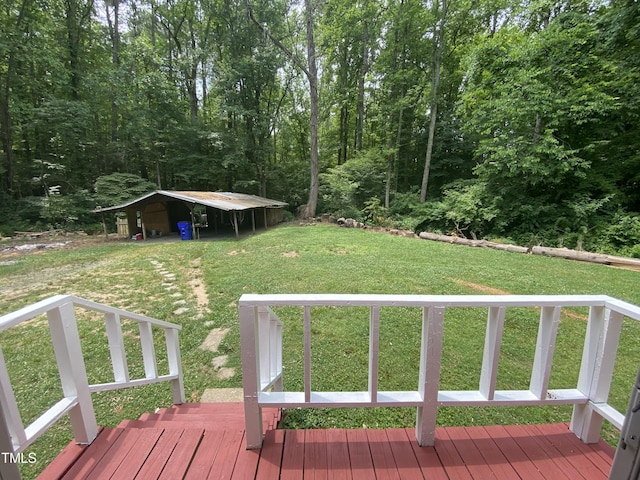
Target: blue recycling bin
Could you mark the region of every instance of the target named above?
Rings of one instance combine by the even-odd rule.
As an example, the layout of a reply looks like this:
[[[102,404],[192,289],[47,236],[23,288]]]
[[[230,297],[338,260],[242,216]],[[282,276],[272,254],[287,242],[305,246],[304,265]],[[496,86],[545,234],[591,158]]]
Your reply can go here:
[[[192,231],[191,224],[190,222],[186,222],[182,221],[184,222],[178,222],[177,225],[180,233],[181,239],[182,240],[190,240],[194,237],[192,237]]]

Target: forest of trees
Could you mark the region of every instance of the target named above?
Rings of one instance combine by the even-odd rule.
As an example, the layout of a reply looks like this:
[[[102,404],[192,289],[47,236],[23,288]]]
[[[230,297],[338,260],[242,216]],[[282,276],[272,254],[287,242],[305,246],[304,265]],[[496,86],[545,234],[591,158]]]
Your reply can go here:
[[[292,212],[313,216],[324,212],[348,216],[374,224],[540,244],[640,255],[640,3],[636,0],[303,0],[6,0],[0,8],[0,234],[8,235],[17,230],[56,228],[91,228],[98,220],[90,211],[153,189],[218,190],[251,193],[289,202]]]

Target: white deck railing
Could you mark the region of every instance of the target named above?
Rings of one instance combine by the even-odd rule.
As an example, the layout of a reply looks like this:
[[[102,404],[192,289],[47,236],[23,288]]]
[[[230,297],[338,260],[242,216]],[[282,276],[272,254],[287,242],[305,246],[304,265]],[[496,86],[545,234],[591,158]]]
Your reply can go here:
[[[0,317],[0,332],[43,314],[47,315],[50,333],[61,382],[63,397],[26,428],[23,424],[3,355],[0,347],[0,451],[15,454],[20,453],[63,416],[68,413],[76,442],[82,444],[92,443],[98,431],[90,393],[168,381],[172,383],[173,403],[184,403],[184,389],[178,337],[180,326],[93,302],[70,295],[57,295]],[[103,313],[114,378],[113,382],[89,385],[75,315],[75,306]],[[128,319],[138,323],[145,377],[137,379],[130,378],[120,319]],[[152,327],[164,330],[167,351],[168,373],[161,376],[158,372]],[[5,478],[14,478],[17,471],[10,463],[3,463],[4,468],[13,468],[12,475]]]
[[[262,407],[352,407],[417,406],[416,437],[420,445],[434,445],[437,406],[510,406],[574,404],[570,429],[586,443],[597,443],[604,418],[620,429],[625,416],[607,403],[622,324],[624,316],[640,321],[640,307],[606,296],[533,296],[511,295],[452,296],[369,295],[242,295],[239,306],[247,448],[260,448],[263,438],[261,412]],[[337,307],[370,307],[368,385],[368,391],[338,392],[313,391],[311,383],[311,306]],[[414,391],[379,391],[378,386],[378,366],[380,311],[384,307],[417,307],[423,310],[419,374]],[[488,317],[478,390],[443,391],[439,389],[445,313],[448,307],[487,308]],[[528,390],[496,390],[496,384],[505,314],[510,307],[537,307],[541,309],[537,341]],[[579,378],[574,389],[548,389],[561,311],[562,307],[590,307]],[[282,325],[270,307],[297,306],[303,309],[304,392],[282,392]]]

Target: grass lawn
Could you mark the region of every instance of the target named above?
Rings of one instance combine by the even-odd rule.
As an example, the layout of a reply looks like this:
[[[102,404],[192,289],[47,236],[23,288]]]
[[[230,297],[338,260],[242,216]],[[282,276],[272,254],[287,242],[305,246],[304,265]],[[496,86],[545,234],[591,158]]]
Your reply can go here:
[[[640,305],[639,272],[545,257],[478,249],[324,225],[310,227],[284,226],[237,241],[233,239],[180,242],[111,242],[79,248],[41,251],[11,258],[14,262],[0,262],[0,315],[58,293],[68,293],[183,325],[180,337],[187,401],[198,401],[206,388],[241,387],[240,357],[237,300],[244,293],[351,293],[434,294],[508,293],[521,294],[606,294]],[[313,388],[328,390],[366,390],[368,351],[368,310],[355,308],[337,309],[319,308],[313,310]],[[38,319],[0,334],[0,339],[25,424],[30,422],[61,395],[45,320]],[[445,323],[441,389],[478,389],[487,311],[448,308]],[[379,389],[416,389],[421,312],[417,309],[382,309]],[[507,310],[497,388],[527,388],[533,358],[539,313],[532,309]],[[360,427],[413,426],[416,409],[383,409],[313,410],[290,410],[285,417],[287,427]],[[110,426],[171,403],[170,385],[161,385],[93,394],[99,425]],[[438,418],[439,425],[458,425],[570,421],[571,407],[536,408],[440,408]],[[550,388],[573,388],[576,384],[586,324],[587,309],[568,309],[562,316]],[[640,358],[640,325],[625,319],[610,403],[624,412]],[[78,317],[90,382],[109,381],[110,365],[102,319],[82,311]],[[296,307],[276,310],[285,324],[284,341],[285,389],[302,390],[302,314]],[[67,421],[57,424],[27,451],[37,453],[37,463],[23,466],[23,478],[33,478],[72,437]],[[124,325],[131,375],[140,374],[141,364],[134,325]],[[212,328],[230,328],[217,353],[198,348]],[[227,366],[236,370],[234,376],[220,380],[211,360],[220,355],[228,355]],[[186,303],[187,313],[175,316],[177,293]],[[615,444],[618,432],[607,425],[603,436]],[[167,289],[166,272],[175,275],[171,294]],[[158,352],[162,352],[163,338],[158,337]]]

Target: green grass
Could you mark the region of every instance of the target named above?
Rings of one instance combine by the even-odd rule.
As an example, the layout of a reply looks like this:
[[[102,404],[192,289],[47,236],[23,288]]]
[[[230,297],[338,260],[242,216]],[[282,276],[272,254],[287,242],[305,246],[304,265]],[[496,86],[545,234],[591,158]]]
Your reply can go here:
[[[187,400],[197,401],[206,388],[241,387],[237,301],[243,293],[332,293],[455,294],[485,293],[494,289],[516,294],[607,294],[640,305],[639,272],[550,258],[438,243],[369,232],[322,225],[311,227],[285,226],[237,241],[232,239],[183,242],[113,242],[70,250],[53,250],[18,256],[16,264],[0,266],[0,315],[55,294],[68,293],[183,325],[180,337]],[[313,387],[320,390],[366,390],[367,381],[368,345],[368,310],[356,308],[313,308]],[[60,397],[60,387],[46,324],[43,318],[0,334],[0,339],[25,424],[33,419]],[[383,308],[380,329],[380,389],[416,389],[420,341],[420,310],[408,308]],[[445,323],[441,389],[477,389],[486,322],[486,311],[448,308]],[[534,351],[539,313],[533,309],[509,309],[507,314],[498,380],[498,389],[527,388]],[[288,410],[284,423],[290,427],[361,427],[412,426],[415,421],[415,409]],[[121,421],[172,403],[169,384],[94,394],[99,425],[115,426]],[[502,424],[569,421],[570,407],[536,408],[440,408],[438,418],[439,425]],[[570,388],[576,385],[586,323],[586,309],[572,309],[562,317],[551,380],[551,388]],[[638,363],[639,325],[626,319],[610,400],[615,407],[624,412]],[[90,381],[108,381],[111,371],[101,317],[81,310],[78,319]],[[276,310],[284,323],[285,389],[302,390],[302,316],[299,308],[280,308]],[[37,454],[38,462],[22,469],[25,478],[32,478],[72,438],[67,420],[56,425],[29,449]],[[174,317],[174,307],[153,260],[176,275],[175,284],[186,300],[189,313]],[[140,351],[133,324],[124,326],[131,376],[141,373]],[[187,281],[195,275],[201,277],[208,295],[210,313],[197,317],[196,297]],[[231,328],[217,354],[197,348],[214,326]],[[236,368],[235,377],[218,381],[210,361],[219,354],[229,355],[228,366]],[[615,444],[618,433],[608,426],[603,433],[607,440]],[[157,337],[157,352],[163,352],[163,338]],[[160,355],[160,368],[166,368],[166,360]]]

